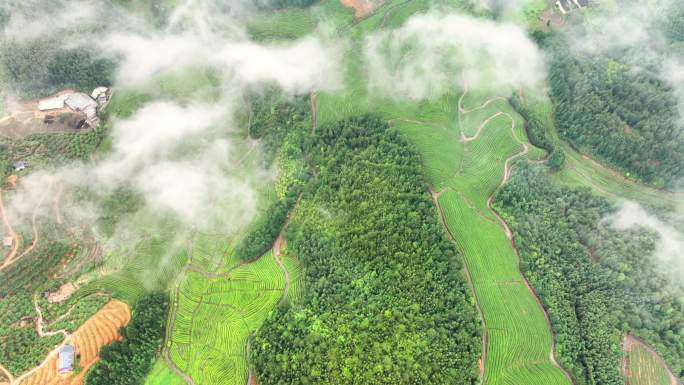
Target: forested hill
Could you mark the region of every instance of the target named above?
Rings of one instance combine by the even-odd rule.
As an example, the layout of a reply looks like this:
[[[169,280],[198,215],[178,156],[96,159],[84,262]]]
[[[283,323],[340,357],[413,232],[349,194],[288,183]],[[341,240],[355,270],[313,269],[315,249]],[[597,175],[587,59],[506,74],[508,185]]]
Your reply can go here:
[[[684,176],[684,139],[682,122],[673,88],[648,61],[633,63],[633,57],[639,57],[638,51],[623,50],[607,53],[586,53],[574,51],[566,37],[558,34],[545,40],[545,45],[552,54],[550,76],[556,123],[559,133],[580,149],[623,171],[628,175],[657,187],[670,187]],[[669,32],[675,40],[681,36],[679,21],[673,21]]]
[[[381,119],[370,116],[361,116],[319,128],[308,149],[316,176],[307,187],[287,233],[288,251],[298,256],[305,266],[307,294],[302,304],[279,310],[268,319],[251,343],[253,362],[261,385],[298,384],[475,384],[478,380],[477,360],[481,352],[481,337],[473,299],[466,284],[455,246],[446,240],[425,184],[419,157],[406,142]]]
[[[557,354],[562,365],[570,370],[579,385],[589,384],[620,385],[625,383],[620,369],[623,355],[621,348],[622,337],[627,333],[641,337],[653,345],[680,378],[684,377],[684,306],[681,293],[672,288],[656,269],[656,261],[653,256],[657,239],[654,233],[643,230],[618,231],[602,220],[614,209],[605,199],[592,194],[588,188],[567,188],[554,185],[540,168],[527,165],[519,165],[510,182],[497,194],[495,205],[515,233],[515,240],[520,252],[525,275],[541,296],[557,335]]]

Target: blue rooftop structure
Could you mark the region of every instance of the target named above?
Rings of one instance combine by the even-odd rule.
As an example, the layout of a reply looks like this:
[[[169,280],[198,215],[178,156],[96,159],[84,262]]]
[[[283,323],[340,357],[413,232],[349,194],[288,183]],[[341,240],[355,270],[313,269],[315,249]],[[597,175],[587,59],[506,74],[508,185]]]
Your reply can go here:
[[[67,373],[73,371],[74,353],[75,353],[74,346],[67,344],[60,348],[58,358],[58,362],[57,366],[59,374]]]

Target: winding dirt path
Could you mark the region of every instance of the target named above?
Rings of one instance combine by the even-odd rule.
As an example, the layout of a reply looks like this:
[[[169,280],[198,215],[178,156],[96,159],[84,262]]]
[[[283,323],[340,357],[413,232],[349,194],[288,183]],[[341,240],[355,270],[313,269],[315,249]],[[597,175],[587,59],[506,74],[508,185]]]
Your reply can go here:
[[[508,157],[504,164],[504,174],[498,187],[492,191],[487,200],[487,208],[496,216],[504,230],[506,235],[511,242],[512,246],[517,258],[517,264],[519,273],[527,289],[534,297],[545,318],[548,328],[552,335],[552,343],[549,357],[554,366],[556,366],[572,384],[576,384],[574,378],[558,363],[555,355],[556,349],[556,335],[549,316],[540,297],[523,273],[521,265],[521,257],[513,236],[513,232],[505,221],[492,206],[493,199],[496,192],[506,184],[510,179],[512,168],[511,162],[525,155],[529,152],[529,145],[518,137],[515,132],[515,121],[509,113],[501,113],[511,119],[511,128],[512,134],[516,141],[524,147],[521,151]]]
[[[21,253],[16,259],[16,261],[20,259],[31,252],[36,246],[39,240],[39,234],[37,229],[36,220],[38,213],[39,209],[42,205],[47,195],[48,194],[43,194],[40,200],[34,209],[31,220],[32,224],[33,239],[32,244]],[[14,263],[13,259],[10,263]]]
[[[278,303],[279,306],[283,304],[287,300],[287,296],[291,285],[291,281],[290,274],[282,260],[282,249],[286,242],[283,237],[283,233],[285,228],[284,227],[278,236],[273,246],[272,251],[275,260],[284,275],[284,287],[282,296]]]
[[[18,250],[20,241],[18,236],[12,227],[6,212],[2,197],[2,189],[0,189],[0,214],[2,217],[4,227],[7,232],[8,236],[12,238],[13,244],[10,252],[6,256],[2,265],[0,268],[0,271],[10,264],[16,254]]]
[[[64,339],[57,347],[50,351],[44,361],[38,366],[16,378],[11,385],[29,384],[34,385],[47,383],[65,385],[82,385],[85,376],[92,365],[99,361],[98,353],[102,347],[121,337],[119,333],[120,328],[129,323],[131,318],[130,308],[122,302],[113,300],[106,304],[97,312],[93,315],[71,335]],[[79,360],[81,367],[80,373],[74,373],[64,376],[58,376],[56,368],[59,349],[67,344],[72,344],[81,355]]]
[[[66,338],[70,335],[65,329],[61,329],[56,331],[48,332],[44,332],[44,321],[42,312],[38,304],[37,299],[37,293],[33,299],[34,308],[38,316],[36,320],[36,331],[40,338],[61,334]],[[60,319],[66,317],[76,305],[75,303]]]
[[[461,142],[466,143],[471,142],[469,141],[477,140],[481,134],[484,128],[494,119],[498,117],[503,115],[507,116],[513,120],[509,114],[502,112],[497,112],[485,120],[478,128],[476,132],[473,136],[469,137],[466,136],[462,130],[461,133]]]
[[[278,306],[282,305],[287,299],[291,284],[291,279],[290,274],[282,260],[282,249],[286,246],[286,241],[283,236],[291,221],[294,214],[299,206],[301,198],[301,193],[298,197],[296,202],[289,214],[286,222],[283,226],[272,248],[272,251],[274,258],[284,275],[284,287],[282,296],[278,303]]]
[[[506,113],[500,113],[506,116],[511,120],[511,130],[516,141],[523,146],[523,150],[510,156],[505,160],[504,167],[504,174],[500,183],[497,187],[487,199],[487,208],[496,216],[504,230],[508,239],[513,241],[513,233],[505,221],[492,206],[493,199],[496,192],[506,184],[510,179],[512,167],[510,163],[520,157],[526,155],[529,151],[529,145],[523,141],[520,140],[515,133],[515,122],[512,116]],[[512,243],[518,257],[518,265],[520,262],[520,257],[517,249],[515,243]],[[520,270],[520,272],[527,285],[531,290],[529,283]],[[546,310],[544,313],[548,321],[548,315],[546,315]]]
[[[504,173],[500,182],[496,188],[492,190],[487,198],[486,206],[496,217],[510,242],[516,254],[519,274],[527,289],[534,297],[546,320],[547,326],[553,337],[549,357],[552,364],[560,370],[570,383],[575,384],[574,378],[557,362],[555,355],[556,345],[555,346],[556,336],[549,317],[540,298],[523,273],[521,266],[521,258],[512,231],[506,222],[492,206],[493,199],[496,192],[510,180],[513,161],[529,153],[530,147],[525,141],[520,139],[515,131],[515,120],[509,113],[498,111],[483,122],[472,137],[467,137],[461,130],[461,141],[465,147],[469,142],[479,139],[486,126],[494,119],[500,116],[506,116],[511,122],[510,128],[514,139],[523,147],[520,151],[508,157],[504,163]],[[463,108],[463,101],[468,91],[467,82],[463,78],[464,91],[459,100],[458,105],[459,115],[458,113],[459,124],[462,128],[462,115],[485,108],[495,101],[507,99],[500,97],[491,98],[478,107],[471,109]],[[483,339],[483,352],[480,364],[481,378],[484,378],[484,365],[486,361],[487,343],[487,327],[485,323]],[[443,209],[439,203],[437,194],[433,193],[433,199],[439,210],[442,223],[455,243],[455,238],[446,225]],[[481,314],[478,298],[473,286],[467,259],[464,257],[469,283],[476,299],[477,307]]]
[[[13,376],[9,371],[9,370],[4,367],[4,366],[0,364],[0,373],[1,371],[5,378],[6,377],[10,384],[13,384],[15,380]]]
[[[497,101],[507,101],[507,99],[503,97],[499,96],[490,99],[486,101],[481,105],[477,107],[471,109],[467,109],[463,106],[463,102],[469,90],[468,82],[467,82],[463,74],[462,76],[462,82],[464,90],[460,97],[458,101],[458,110],[461,114],[465,114],[486,108],[490,104]]]

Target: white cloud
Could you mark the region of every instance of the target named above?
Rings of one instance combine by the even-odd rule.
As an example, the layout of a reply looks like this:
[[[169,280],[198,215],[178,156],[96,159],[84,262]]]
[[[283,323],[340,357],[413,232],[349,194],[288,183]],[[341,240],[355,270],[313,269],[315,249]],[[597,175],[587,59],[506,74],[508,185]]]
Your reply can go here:
[[[34,39],[47,34],[53,34],[85,24],[92,24],[96,19],[97,9],[91,1],[85,0],[83,1],[71,1],[65,4],[40,1],[23,1],[13,5],[4,5],[10,14],[10,20],[2,32],[5,38],[9,39],[22,40]]]
[[[118,78],[119,83],[126,85],[143,81],[160,72],[196,64],[210,65],[227,74],[244,84],[251,84],[267,82],[276,82],[287,91],[294,93],[303,93],[315,90],[333,90],[341,85],[341,75],[339,66],[340,50],[335,44],[325,44],[320,38],[308,37],[290,44],[278,45],[264,45],[236,37],[226,38],[219,34],[211,35],[209,39],[193,33],[185,33],[180,35],[160,35],[149,37],[132,34],[113,34],[103,42],[101,46],[123,56]]]
[[[654,231],[658,234],[659,238],[656,245],[655,256],[663,271],[679,280],[684,279],[684,235],[674,227],[662,221],[648,212],[635,202],[627,201],[622,204],[619,210],[608,219],[615,227],[622,230],[637,226],[645,227]]]
[[[674,94],[677,100],[677,104],[680,117],[680,123],[684,128],[684,57],[680,57],[676,58],[669,58],[664,61],[662,71],[662,76],[671,86],[673,88]]]
[[[365,53],[369,71],[369,86],[372,91],[400,98],[421,99],[440,95],[459,86],[462,75],[470,87],[505,93],[520,88],[533,88],[542,84],[546,72],[543,58],[536,46],[517,25],[506,23],[499,24],[488,20],[477,19],[461,14],[439,14],[433,13],[411,17],[400,29],[370,35],[366,40]]]
[[[52,185],[87,189],[96,195],[94,201],[111,193],[121,186],[132,187],[144,196],[145,208],[173,214],[187,226],[202,226],[218,215],[217,204],[221,207],[222,230],[227,234],[237,231],[249,221],[255,212],[254,185],[272,176],[267,170],[244,171],[232,137],[237,133],[236,115],[243,109],[241,92],[244,86],[254,86],[262,83],[277,84],[287,92],[299,94],[317,90],[333,90],[341,84],[340,47],[316,36],[310,36],[291,43],[275,45],[257,43],[248,39],[238,15],[244,15],[250,8],[246,1],[227,5],[217,1],[189,1],[182,2],[171,14],[164,32],[145,25],[131,15],[124,15],[122,25],[105,26],[91,42],[97,42],[102,54],[116,56],[120,62],[116,87],[120,90],[130,86],[144,88],[153,84],[155,76],[181,72],[186,67],[212,68],[220,74],[219,97],[211,100],[194,100],[190,105],[167,101],[152,101],[126,119],[111,122],[112,149],[104,158],[93,164],[76,163],[48,173],[36,172],[22,179],[20,191],[13,203],[14,210],[26,223],[35,208],[36,198],[53,193]],[[78,202],[68,209],[90,226],[97,216],[96,208]],[[71,4],[84,9],[60,8],[76,17],[90,17],[96,8],[91,0]],[[70,26],[72,19],[53,19],[57,29]],[[54,31],[39,30],[34,37]],[[13,12],[11,20],[20,20]],[[50,215],[47,204],[44,215]]]

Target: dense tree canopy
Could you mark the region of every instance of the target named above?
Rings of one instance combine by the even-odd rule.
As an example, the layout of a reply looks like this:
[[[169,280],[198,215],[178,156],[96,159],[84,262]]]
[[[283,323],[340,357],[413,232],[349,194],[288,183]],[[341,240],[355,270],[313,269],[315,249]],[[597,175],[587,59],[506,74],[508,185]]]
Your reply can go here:
[[[643,181],[658,187],[668,187],[684,176],[684,138],[681,134],[682,126],[676,100],[671,85],[662,79],[657,69],[649,67],[649,62],[639,63],[644,68],[640,68],[625,57],[625,51],[597,54],[573,52],[568,43],[560,35],[546,41],[552,53],[550,76],[555,112],[556,125],[560,134],[576,146]],[[631,56],[638,56],[638,52],[632,52]]]
[[[545,149],[548,153],[548,164],[552,170],[556,171],[561,169],[565,162],[565,154],[560,146],[557,145],[547,132],[547,128],[536,114],[524,105],[516,92],[509,100],[511,104],[520,115],[524,118],[526,131],[529,139],[532,144],[538,147]]]
[[[251,359],[262,385],[293,384],[475,384],[478,380],[476,362],[480,354],[481,336],[473,299],[465,282],[457,250],[446,240],[421,172],[420,159],[407,142],[378,117],[361,116],[319,128],[307,147],[316,175],[305,188],[302,199],[287,233],[288,251],[297,255],[305,266],[306,295],[301,303],[280,309],[273,313],[251,342]]]
[[[542,172],[541,168],[524,165],[516,170],[510,182],[496,196],[496,207],[514,231],[525,275],[539,293],[548,311],[557,335],[557,352],[562,365],[569,369],[579,384],[624,384],[620,368],[622,356],[620,341],[626,332],[642,337],[655,347],[680,377],[684,377],[684,303],[682,293],[673,288],[656,270],[656,262],[652,256],[655,246],[654,234],[643,230],[618,231],[602,219],[614,209],[607,201],[593,194],[586,188],[576,189],[554,186]]]
[[[60,48],[60,43],[49,39],[26,41],[8,41],[0,44],[0,62],[11,86],[18,95],[27,98],[34,98],[48,95],[65,88],[72,88],[80,90],[89,91],[98,86],[107,86],[112,85],[115,67],[115,63],[111,59],[99,57],[88,49],[83,47],[73,48]]]

